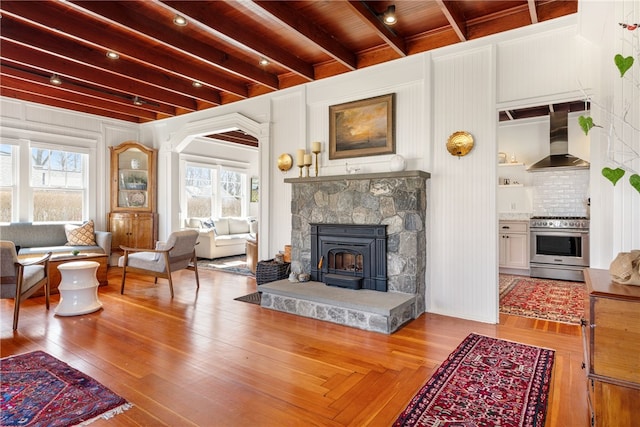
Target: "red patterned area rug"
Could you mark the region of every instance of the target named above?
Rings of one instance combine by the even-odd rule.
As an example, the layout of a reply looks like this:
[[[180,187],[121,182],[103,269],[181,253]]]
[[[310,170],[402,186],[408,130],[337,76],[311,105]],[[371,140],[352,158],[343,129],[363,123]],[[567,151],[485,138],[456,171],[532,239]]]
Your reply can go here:
[[[0,359],[1,389],[1,426],[58,427],[89,424],[99,418],[107,419],[130,408],[130,404],[95,380],[80,372],[61,361],[41,351]]]
[[[501,274],[500,307],[501,313],[571,324],[579,324],[584,315],[584,306],[586,295],[585,284],[581,282],[573,282],[523,277],[513,276],[505,276],[514,278],[505,286],[506,279]]]
[[[502,426],[507,427],[544,427],[551,376],[555,352],[551,350],[474,334],[470,334],[435,372],[396,420],[393,426],[442,427]]]

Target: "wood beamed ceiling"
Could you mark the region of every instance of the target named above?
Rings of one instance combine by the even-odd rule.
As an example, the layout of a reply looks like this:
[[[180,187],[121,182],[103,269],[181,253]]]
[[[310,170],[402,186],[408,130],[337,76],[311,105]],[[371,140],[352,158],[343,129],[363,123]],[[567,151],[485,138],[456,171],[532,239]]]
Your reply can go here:
[[[234,1],[19,1],[3,0],[0,4],[0,95],[11,98],[138,123],[142,123],[210,108],[427,51],[575,13],[578,0],[402,1],[268,1],[256,0]],[[381,14],[393,4],[399,21],[391,27],[382,23]],[[175,26],[174,18],[179,15],[187,20],[186,26]],[[52,84],[51,76],[58,75],[62,84]],[[107,58],[107,52],[117,53],[118,59]],[[260,65],[261,58],[269,63]]]

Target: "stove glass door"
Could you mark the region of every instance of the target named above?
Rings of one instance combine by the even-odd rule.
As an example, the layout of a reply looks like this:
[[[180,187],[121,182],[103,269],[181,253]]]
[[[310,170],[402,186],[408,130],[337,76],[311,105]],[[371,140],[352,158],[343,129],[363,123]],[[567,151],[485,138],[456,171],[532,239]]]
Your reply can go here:
[[[558,265],[579,266],[589,266],[589,238],[588,231],[564,230],[539,230],[531,229],[531,263],[538,263]]]
[[[545,235],[538,234],[535,236],[536,240],[536,251],[538,255],[564,256],[569,257],[582,257],[581,235],[571,236]]]

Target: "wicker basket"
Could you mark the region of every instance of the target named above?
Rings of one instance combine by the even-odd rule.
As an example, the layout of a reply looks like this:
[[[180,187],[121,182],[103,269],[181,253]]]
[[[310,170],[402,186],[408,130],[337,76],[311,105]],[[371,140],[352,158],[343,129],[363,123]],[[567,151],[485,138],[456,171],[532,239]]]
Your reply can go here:
[[[271,259],[272,260],[260,261],[258,262],[256,268],[256,281],[258,285],[287,278],[290,270],[290,263],[286,262],[282,263],[278,263]]]

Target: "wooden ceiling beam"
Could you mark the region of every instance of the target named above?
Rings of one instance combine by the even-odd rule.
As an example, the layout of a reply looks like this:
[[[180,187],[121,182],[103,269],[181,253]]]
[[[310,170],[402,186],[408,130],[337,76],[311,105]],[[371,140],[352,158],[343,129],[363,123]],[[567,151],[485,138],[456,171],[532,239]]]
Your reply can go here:
[[[143,98],[144,102],[154,101],[171,105],[175,107],[181,107],[191,111],[198,110],[194,99],[165,90],[127,78],[112,74],[77,62],[73,67],[69,67],[69,63],[67,59],[25,46],[4,38],[4,33],[0,45],[0,57],[10,60],[15,63],[22,64],[52,73],[57,73],[63,77],[68,76],[89,85],[95,85],[110,90],[118,91]]]
[[[528,4],[529,12],[531,19],[531,23],[538,23],[538,17],[536,5],[535,0],[528,0]]]
[[[148,38],[151,45],[161,44],[168,48],[209,64],[222,71],[251,80],[255,83],[264,85],[274,89],[278,89],[278,78],[274,75],[230,56],[226,53],[208,44],[183,36],[178,32],[169,32],[162,26],[156,24],[143,16],[137,16],[124,6],[127,2],[122,3],[114,1],[105,2],[101,1],[76,1],[68,3],[72,6],[79,8],[111,23],[138,33]],[[246,92],[238,95],[247,98]]]
[[[70,90],[63,86],[53,86],[48,81],[36,83],[30,80],[15,77],[5,73],[5,67],[2,67],[2,81],[1,86],[21,91],[24,93],[32,93],[55,100],[57,102],[67,102],[74,103],[78,105],[85,105],[89,104],[93,107],[97,108],[109,114],[114,113],[119,113],[148,120],[155,120],[156,116],[154,112],[133,106],[132,104],[126,105],[119,103],[108,102],[103,98],[88,99],[87,95]]]
[[[351,7],[353,11],[357,13],[360,18],[390,47],[400,56],[403,57],[407,56],[405,42],[403,38],[398,36],[396,33],[383,23],[376,12],[369,8],[369,7],[364,1],[358,0],[348,0],[347,2]]]
[[[22,101],[32,102],[43,105],[47,105],[59,108],[91,114],[98,116],[105,116],[120,120],[139,123],[144,121],[135,116],[130,116],[119,112],[117,113],[110,112],[85,104],[79,104],[58,99],[53,99],[47,96],[35,93],[31,91],[25,92],[17,89],[5,87],[0,87],[0,95],[10,98],[18,99]]]
[[[57,86],[50,83],[50,75],[40,71],[28,69],[11,64],[3,63],[0,67],[0,73],[6,78],[14,79],[0,82],[1,86],[10,86],[9,82],[22,81],[21,89],[25,91],[29,89],[27,85],[31,85],[33,91],[53,97],[57,94],[62,101],[66,96],[82,98],[84,102],[98,105],[103,108],[115,112],[122,111],[128,114],[150,119],[158,113],[169,115],[176,115],[175,109],[166,105],[144,104],[140,106],[134,106],[131,97],[125,94],[101,92],[89,87],[81,85],[70,79],[65,79],[62,85]]]
[[[22,25],[11,16],[4,14],[2,25],[2,38],[46,52],[79,64],[105,71],[124,78],[130,78],[141,84],[153,85],[160,89],[175,93],[177,95],[199,99],[220,105],[221,101],[219,94],[206,87],[196,88],[186,79],[177,78],[143,66],[122,56],[117,60],[108,59],[103,50],[97,50],[91,46],[81,44],[73,40],[60,38],[54,39],[49,32],[35,27]]]
[[[126,35],[120,32],[99,30],[100,24],[95,20],[80,13],[77,9],[69,8],[64,14],[64,19],[56,19],[52,28],[52,17],[60,12],[58,4],[52,2],[38,3],[38,7],[34,7],[28,2],[3,2],[0,6],[4,15],[11,14],[17,18],[45,27],[57,34],[61,33],[93,45],[97,48],[114,51],[123,56],[127,56],[146,65],[182,78],[188,81],[198,81],[212,88],[233,93],[244,98],[248,97],[248,92],[246,86],[232,81],[228,78],[205,67],[194,67],[185,61],[179,57],[188,58],[177,51],[176,56],[158,55],[157,51],[150,49],[148,44]]]
[[[250,28],[239,26],[232,22],[217,17],[215,13],[211,13],[216,2],[200,1],[164,1],[159,3],[164,4],[183,15],[190,21],[209,33],[233,40],[237,44],[256,54],[256,64],[261,56],[276,63],[309,81],[315,80],[314,70],[312,65],[302,60],[289,52],[274,45],[263,35],[253,33]]]
[[[253,0],[253,4],[257,5],[262,9],[270,14],[273,18],[278,20],[281,24],[286,26],[300,34],[316,45],[317,47],[350,70],[357,70],[357,56],[324,31],[324,29],[305,19],[298,14],[284,2],[257,0]]]
[[[458,8],[455,1],[445,0],[436,0],[436,2],[445,16],[447,20],[458,37],[460,41],[466,41],[467,39],[466,22],[465,18]]]

